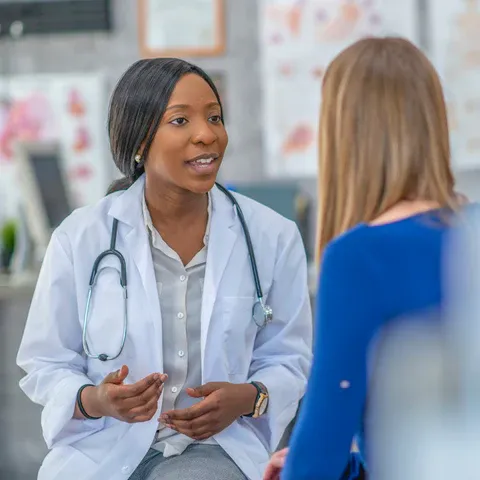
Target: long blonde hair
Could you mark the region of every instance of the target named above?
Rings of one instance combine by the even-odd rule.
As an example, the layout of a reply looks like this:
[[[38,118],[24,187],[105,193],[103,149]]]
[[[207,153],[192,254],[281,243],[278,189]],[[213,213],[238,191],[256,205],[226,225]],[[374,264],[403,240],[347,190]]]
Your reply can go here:
[[[450,164],[450,148],[446,109],[441,83],[435,69],[423,53],[409,41],[399,38],[366,38],[355,43],[339,54],[328,67],[323,82],[319,142],[319,175],[318,258],[331,240],[359,223],[371,221],[402,200],[422,199],[455,209],[454,180]]]

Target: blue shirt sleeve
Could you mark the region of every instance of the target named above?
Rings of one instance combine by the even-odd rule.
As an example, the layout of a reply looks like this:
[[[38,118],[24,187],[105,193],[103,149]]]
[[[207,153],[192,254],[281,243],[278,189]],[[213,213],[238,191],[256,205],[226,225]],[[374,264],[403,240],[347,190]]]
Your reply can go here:
[[[297,422],[293,432],[286,464],[281,476],[282,480],[339,480],[348,463],[352,439],[361,426],[367,383],[367,351],[372,335],[374,325],[378,323],[378,305],[372,293],[372,275],[368,273],[366,263],[360,248],[353,248],[351,243],[340,240],[327,246],[321,267],[317,303],[314,357],[310,379]]]

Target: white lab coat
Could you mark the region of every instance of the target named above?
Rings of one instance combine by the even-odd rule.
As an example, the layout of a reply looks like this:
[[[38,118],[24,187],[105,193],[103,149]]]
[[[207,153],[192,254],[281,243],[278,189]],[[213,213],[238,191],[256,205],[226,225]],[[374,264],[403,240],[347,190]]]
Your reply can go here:
[[[129,190],[110,195],[95,205],[77,210],[54,232],[44,260],[18,355],[18,365],[28,373],[19,384],[31,400],[43,406],[42,421],[43,434],[50,451],[43,463],[38,478],[42,480],[70,479],[111,480],[128,478],[147,453],[157,428],[158,414],[149,422],[133,424],[124,423],[112,418],[85,421],[72,419],[78,388],[87,383],[99,383],[105,375],[125,364],[131,368],[127,383],[134,383],[152,372],[163,372],[162,351],[162,319],[148,237],[142,215],[141,199],[144,189],[144,178],[140,178]],[[267,208],[241,195],[237,195],[251,233],[264,293],[274,311],[274,322],[259,331],[251,318],[255,291],[244,235],[235,210],[226,196],[215,187],[212,191],[213,209],[201,318],[201,354],[203,383],[218,381],[241,383],[257,380],[268,386],[270,397],[268,414],[259,419],[239,419],[214,438],[251,480],[260,480],[269,458],[294,415],[305,389],[311,358],[311,338],[312,322],[307,283],[307,269],[303,244],[295,224]],[[124,350],[118,359],[107,362],[86,358],[82,348],[82,328],[90,273],[96,257],[109,247],[113,218],[120,220],[116,247],[126,258],[128,281],[128,335]],[[97,353],[114,353],[120,344],[122,332],[122,295],[119,285],[117,260],[110,255],[103,263],[113,268],[104,271],[97,284],[88,332],[91,348]]]

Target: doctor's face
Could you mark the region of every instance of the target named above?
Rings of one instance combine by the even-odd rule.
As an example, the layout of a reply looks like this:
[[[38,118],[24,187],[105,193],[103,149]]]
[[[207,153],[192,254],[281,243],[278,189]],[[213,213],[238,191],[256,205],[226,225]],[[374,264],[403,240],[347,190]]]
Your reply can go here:
[[[189,74],[181,78],[173,92],[150,149],[145,166],[147,176],[153,179],[152,185],[165,184],[196,193],[205,193],[213,187],[219,169],[228,143],[228,137],[221,119],[221,108],[214,93],[208,84],[199,75]]]

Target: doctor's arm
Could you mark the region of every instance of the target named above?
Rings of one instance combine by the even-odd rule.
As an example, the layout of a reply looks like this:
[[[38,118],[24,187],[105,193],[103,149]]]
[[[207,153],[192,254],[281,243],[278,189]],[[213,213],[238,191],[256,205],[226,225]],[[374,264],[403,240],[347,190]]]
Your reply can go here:
[[[131,385],[122,384],[128,374],[128,367],[124,366],[118,371],[107,375],[100,385],[83,389],[81,398],[83,406],[88,415],[99,419],[86,419],[81,413],[77,403],[77,393],[82,386],[94,384],[87,375],[87,365],[82,343],[82,329],[78,313],[74,272],[68,240],[58,229],[52,236],[43,262],[16,362],[28,374],[20,381],[20,387],[32,401],[43,406],[42,419],[42,429],[47,446],[51,448],[58,444],[71,444],[104,428],[104,417],[112,417],[128,423],[148,421],[155,414],[166,376],[158,373],[153,373]]]
[[[258,429],[266,441],[272,451],[276,449],[288,425],[295,416],[299,402],[304,394],[311,361],[312,318],[308,285],[306,256],[304,246],[298,229],[294,223],[289,223],[290,230],[285,236],[286,240],[279,250],[274,271],[273,282],[266,302],[272,307],[274,314],[273,322],[258,332],[254,348],[248,382],[256,381],[265,385],[269,393],[269,405],[265,415],[256,419],[246,419],[254,429]]]
[[[77,392],[81,386],[93,383],[86,375],[86,361],[82,354],[82,331],[78,316],[73,266],[66,237],[57,231],[52,236],[43,262],[30,308],[23,337],[17,357],[17,363],[26,372],[26,376],[20,381],[20,387],[32,401],[43,406],[42,419],[42,427],[45,440],[49,449],[59,443],[69,444],[85,437],[103,428],[103,420],[72,420],[75,410]]]

